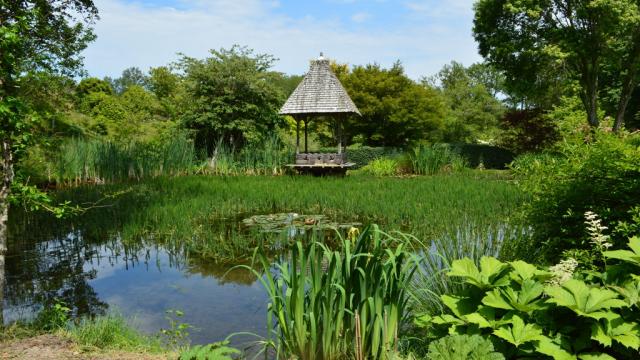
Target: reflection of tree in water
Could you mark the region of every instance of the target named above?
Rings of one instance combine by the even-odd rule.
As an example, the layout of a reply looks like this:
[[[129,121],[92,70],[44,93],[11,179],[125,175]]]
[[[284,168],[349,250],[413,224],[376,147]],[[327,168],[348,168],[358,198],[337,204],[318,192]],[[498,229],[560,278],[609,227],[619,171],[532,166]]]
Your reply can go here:
[[[18,211],[13,212],[9,222],[8,252],[6,259],[5,308],[15,315],[30,316],[44,307],[49,306],[56,301],[62,301],[73,310],[73,315],[80,316],[84,315],[93,316],[104,313],[109,306],[99,298],[89,282],[97,277],[96,265],[107,264],[113,267],[124,265],[125,269],[139,266],[160,267],[159,254],[166,254],[167,266],[192,273],[216,278],[221,283],[234,283],[242,285],[252,285],[257,278],[247,270],[239,269],[228,272],[235,264],[213,262],[192,257],[185,257],[181,249],[171,249],[158,245],[152,236],[121,241],[122,218],[115,207],[90,212],[80,217],[69,220],[56,219],[47,214],[22,214]]]
[[[82,236],[82,231],[60,221],[53,222],[46,217],[36,216],[26,216],[17,221],[10,219],[8,249],[6,264],[5,304],[11,308],[32,312],[48,306],[57,301],[61,301],[71,308],[75,315],[95,315],[103,313],[107,308],[107,304],[101,301],[88,282],[96,277],[96,271],[85,271],[84,263],[96,255],[96,246]]]

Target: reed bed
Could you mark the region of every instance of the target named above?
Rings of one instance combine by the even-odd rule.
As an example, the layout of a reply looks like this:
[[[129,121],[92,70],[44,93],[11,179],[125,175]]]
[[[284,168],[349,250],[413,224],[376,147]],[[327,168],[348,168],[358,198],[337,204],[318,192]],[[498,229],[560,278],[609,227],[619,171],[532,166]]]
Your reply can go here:
[[[54,180],[60,184],[99,183],[113,182],[131,179],[141,179],[165,175],[170,176],[183,174],[191,171],[196,162],[195,152],[192,142],[182,136],[177,136],[162,145],[157,145],[138,143],[123,144],[102,140],[74,138],[63,143],[53,161],[53,168]]]
[[[471,224],[479,229],[513,221],[515,210],[524,200],[523,194],[512,184],[507,181],[461,174],[455,176],[441,175],[426,177],[399,178],[348,177],[340,179],[297,176],[263,177],[185,176],[173,178],[160,177],[133,184],[114,184],[100,187],[81,186],[58,193],[60,201],[69,200],[79,204],[96,202],[107,194],[128,191],[116,199],[109,200],[112,204],[106,209],[92,212],[108,211],[110,215],[96,216],[95,222],[111,222],[114,230],[118,230],[125,241],[136,241],[141,238],[185,245],[192,248],[194,252],[225,258],[234,258],[244,254],[249,257],[249,249],[261,242],[261,238],[251,237],[243,230],[241,220],[257,214],[294,213],[310,215],[321,214],[341,223],[358,222],[364,224],[376,223],[388,231],[397,230],[412,234],[423,240],[434,239],[447,232]],[[93,216],[91,211],[84,216]]]

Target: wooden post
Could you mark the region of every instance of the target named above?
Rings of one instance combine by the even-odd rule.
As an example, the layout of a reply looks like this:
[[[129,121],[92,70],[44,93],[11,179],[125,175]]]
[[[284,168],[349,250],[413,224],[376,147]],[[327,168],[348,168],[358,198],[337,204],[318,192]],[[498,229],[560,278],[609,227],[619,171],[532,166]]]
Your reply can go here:
[[[336,133],[337,131],[338,145],[338,154],[342,154],[342,132],[341,130],[342,114],[341,114],[336,117],[337,124],[337,128]]]
[[[296,120],[296,154],[299,154],[299,131],[300,121],[297,117],[293,118]]]
[[[305,125],[304,132],[304,144],[305,154],[308,154],[308,144],[307,146],[308,138],[308,132],[309,116],[306,116],[304,122],[304,127]]]

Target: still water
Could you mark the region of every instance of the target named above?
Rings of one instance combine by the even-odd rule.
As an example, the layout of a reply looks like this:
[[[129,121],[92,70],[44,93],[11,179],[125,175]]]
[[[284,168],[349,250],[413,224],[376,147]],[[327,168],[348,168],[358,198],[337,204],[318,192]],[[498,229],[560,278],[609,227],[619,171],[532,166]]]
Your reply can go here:
[[[60,300],[73,309],[73,316],[94,315],[116,312],[127,316],[138,329],[152,335],[168,325],[166,310],[181,310],[185,315],[178,320],[193,326],[189,331],[192,344],[203,344],[221,340],[235,332],[249,332],[264,336],[266,332],[266,310],[267,298],[260,282],[248,270],[238,269],[227,272],[235,264],[218,264],[187,257],[180,251],[175,251],[150,242],[141,241],[132,245],[125,245],[116,231],[106,234],[91,229],[81,223],[77,224],[49,219],[45,221],[24,218],[12,221],[6,261],[6,273],[5,296],[3,309],[5,322],[31,318],[44,307]],[[234,345],[256,338],[241,336],[235,338]]]

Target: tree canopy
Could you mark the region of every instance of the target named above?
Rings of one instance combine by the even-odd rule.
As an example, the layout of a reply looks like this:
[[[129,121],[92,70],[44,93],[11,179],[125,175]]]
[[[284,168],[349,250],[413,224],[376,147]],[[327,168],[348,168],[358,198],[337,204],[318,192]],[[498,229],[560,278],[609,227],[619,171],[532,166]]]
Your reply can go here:
[[[391,146],[396,147],[405,146],[411,143],[426,140],[437,140],[441,136],[446,108],[444,100],[436,90],[430,86],[418,84],[406,76],[402,65],[398,62],[388,69],[383,69],[379,64],[371,64],[363,66],[355,66],[350,72],[347,67],[334,65],[334,70],[354,102],[362,113],[362,117],[351,117],[346,126],[346,135],[348,142],[353,142],[356,138],[366,145],[377,146]]]
[[[474,33],[481,53],[489,63],[506,73],[506,87],[520,96],[529,98],[536,106],[544,102],[542,98],[556,97],[550,101],[558,102],[561,92],[556,90],[573,82],[579,85],[578,93],[585,109],[590,126],[599,126],[598,113],[602,92],[613,94],[617,104],[615,129],[623,126],[626,108],[632,93],[638,82],[638,70],[640,66],[640,3],[634,0],[592,0],[584,1],[562,0],[529,1],[509,0],[479,0],[475,6]],[[602,78],[607,70],[610,78],[608,84],[603,84]]]

